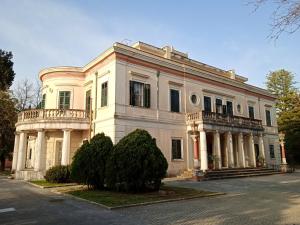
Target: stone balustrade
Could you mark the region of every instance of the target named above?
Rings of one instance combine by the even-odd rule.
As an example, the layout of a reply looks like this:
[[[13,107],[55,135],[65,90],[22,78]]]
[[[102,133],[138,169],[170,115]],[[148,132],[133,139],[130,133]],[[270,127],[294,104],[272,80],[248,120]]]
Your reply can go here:
[[[258,130],[263,130],[262,121],[260,120],[243,117],[224,114],[217,113],[213,112],[199,111],[198,112],[188,113],[186,115],[186,120],[188,124],[195,123],[203,122],[203,123],[219,125],[226,126],[230,126],[234,127],[251,129]]]
[[[73,109],[30,109],[32,110],[27,110],[23,111],[18,114],[18,123],[23,122],[27,122],[39,120],[79,120],[88,121],[89,117],[89,113],[85,110]]]

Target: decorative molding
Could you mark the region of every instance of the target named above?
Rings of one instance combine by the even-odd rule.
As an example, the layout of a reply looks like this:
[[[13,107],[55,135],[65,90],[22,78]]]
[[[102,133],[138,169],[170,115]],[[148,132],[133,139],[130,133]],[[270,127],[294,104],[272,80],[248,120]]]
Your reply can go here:
[[[85,83],[84,82],[84,86],[87,86],[93,83],[93,80],[91,80]]]
[[[233,98],[235,98],[235,96],[226,94],[224,93],[211,90],[207,89],[203,89],[203,92],[217,95],[222,96]]]
[[[267,104],[263,105],[268,108],[272,108],[274,106]]]
[[[133,77],[134,76],[141,78],[147,79],[151,76],[143,74],[137,72],[131,71],[129,71],[129,75],[130,73]]]
[[[99,73],[95,74],[97,75],[97,78],[99,78],[106,75],[110,73],[110,70],[108,70],[104,72],[99,75]]]
[[[168,81],[169,85],[172,85],[180,87],[185,86],[181,83],[180,83],[172,81]]]

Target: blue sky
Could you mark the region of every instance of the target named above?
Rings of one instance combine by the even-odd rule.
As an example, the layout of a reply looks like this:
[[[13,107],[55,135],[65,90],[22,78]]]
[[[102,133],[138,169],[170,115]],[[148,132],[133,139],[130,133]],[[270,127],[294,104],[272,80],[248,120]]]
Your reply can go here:
[[[82,0],[78,1],[42,0],[1,0],[0,5],[1,10],[0,19],[0,48],[8,51],[12,51],[14,55],[14,67],[16,74],[15,82],[27,77],[34,81],[42,68],[54,66],[83,66],[113,44],[128,39],[132,42],[141,41],[161,47],[172,44],[176,49],[188,53],[191,58],[226,70],[235,69],[237,73],[249,78],[248,83],[264,87],[265,77],[269,71],[283,68],[292,71],[295,75],[296,81],[300,83],[300,31],[292,35],[283,34],[277,42],[271,41],[267,38],[270,31],[271,15],[274,6],[270,4],[264,6],[252,14],[253,7],[247,5],[247,0],[198,0],[175,1],[170,0],[160,1],[156,0],[142,1],[117,1],[113,0],[105,1],[94,1]]]

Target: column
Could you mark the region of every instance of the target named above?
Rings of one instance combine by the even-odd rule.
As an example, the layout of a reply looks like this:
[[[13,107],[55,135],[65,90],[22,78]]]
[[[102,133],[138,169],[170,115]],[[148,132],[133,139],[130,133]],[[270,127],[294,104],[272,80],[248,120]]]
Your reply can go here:
[[[245,167],[245,159],[244,146],[243,137],[243,133],[239,133],[238,138],[238,147],[239,163],[240,167],[246,168]]]
[[[13,154],[12,169],[12,171],[15,171],[17,167],[18,153],[19,148],[20,134],[16,132],[15,135],[14,147]]]
[[[264,144],[263,135],[261,132],[259,135],[259,157],[263,159],[263,165],[261,166],[265,166],[266,163],[265,158],[265,149]]]
[[[71,130],[69,129],[65,129],[67,130],[63,130],[63,135],[62,152],[62,156],[61,165],[68,165],[69,163],[70,146],[70,136]]]
[[[207,151],[206,135],[205,131],[201,130],[203,131],[200,131],[200,149],[201,165],[201,170],[206,171],[208,168]]]
[[[282,160],[282,164],[285,164],[283,165],[287,164],[285,152],[285,143],[282,139],[280,142],[281,148],[281,154]]]
[[[194,169],[199,169],[199,138],[198,140],[199,136],[197,135],[191,135],[191,137],[193,141],[194,159]]]
[[[45,131],[43,130],[38,130],[38,131],[35,148],[35,159],[34,170],[37,171],[42,171],[45,167],[46,160],[45,157]]]
[[[26,150],[27,146],[27,133],[23,131],[23,132],[20,133],[19,147],[18,152],[18,157],[16,171],[20,171],[24,169],[25,167]]]
[[[228,160],[228,166],[231,168],[235,167],[234,166],[234,161],[233,148],[233,144],[232,135],[230,131],[228,132],[227,133],[227,139],[226,137],[227,144],[226,142],[227,146]]]
[[[214,142],[215,154],[214,158],[215,162],[214,162],[216,169],[221,169],[222,166],[221,161],[222,163],[221,154],[220,137],[220,135],[217,129],[214,134]]]
[[[250,163],[252,164],[249,164],[253,167],[256,167],[256,162],[255,151],[254,142],[253,135],[254,134],[250,133],[249,138],[249,147],[250,159]]]

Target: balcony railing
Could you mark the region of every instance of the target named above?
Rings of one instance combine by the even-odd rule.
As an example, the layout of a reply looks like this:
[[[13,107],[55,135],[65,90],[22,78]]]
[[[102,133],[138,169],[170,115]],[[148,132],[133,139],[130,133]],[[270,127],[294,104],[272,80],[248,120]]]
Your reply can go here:
[[[38,120],[81,120],[88,121],[89,115],[89,114],[86,110],[70,109],[30,109],[32,110],[27,110],[23,111],[18,114],[18,122],[22,122]]]
[[[201,122],[214,125],[219,125],[235,127],[253,129],[259,130],[263,130],[262,121],[260,120],[243,117],[237,116],[226,115],[213,112],[199,111],[200,112],[191,113],[187,113],[186,118],[186,119],[188,123],[197,122]]]

